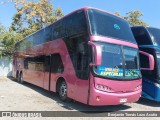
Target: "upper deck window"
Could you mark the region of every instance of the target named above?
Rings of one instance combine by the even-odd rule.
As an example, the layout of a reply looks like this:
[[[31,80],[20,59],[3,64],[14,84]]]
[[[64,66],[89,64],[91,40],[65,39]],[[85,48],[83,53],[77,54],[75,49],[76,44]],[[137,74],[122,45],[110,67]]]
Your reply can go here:
[[[80,10],[76,12],[61,19],[47,27],[38,31],[31,35],[25,38],[20,42],[16,44],[16,51],[22,50],[33,47],[37,45],[43,44],[50,41],[55,40],[59,38],[63,38],[75,36],[75,35],[79,36],[87,33],[87,23],[85,14],[84,10]]]
[[[88,12],[90,25],[91,33],[92,35],[96,35],[105,36],[118,39],[129,42],[136,43],[136,42],[132,34],[129,24],[124,20],[116,16],[109,14],[105,12],[100,11],[92,9],[89,9]]]

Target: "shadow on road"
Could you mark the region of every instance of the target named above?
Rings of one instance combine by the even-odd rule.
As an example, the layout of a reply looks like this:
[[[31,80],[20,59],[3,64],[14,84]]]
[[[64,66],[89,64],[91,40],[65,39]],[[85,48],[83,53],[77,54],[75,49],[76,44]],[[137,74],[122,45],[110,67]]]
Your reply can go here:
[[[160,107],[160,102],[155,101],[143,98],[140,98],[140,100],[136,102],[136,103],[148,106],[155,107]]]
[[[57,102],[60,106],[67,109],[67,110],[71,110],[76,111],[74,110],[84,113],[91,113],[89,114],[94,113],[92,114],[97,113],[112,112],[117,111],[126,110],[132,107],[125,105],[121,105],[105,106],[91,106],[87,105],[74,101],[68,103],[64,102],[61,101],[56,93],[50,92],[39,87],[26,82],[23,84],[21,84],[29,88],[34,90],[35,91],[36,91],[41,94],[52,99]],[[11,80],[18,83],[14,78],[10,77],[7,77]]]

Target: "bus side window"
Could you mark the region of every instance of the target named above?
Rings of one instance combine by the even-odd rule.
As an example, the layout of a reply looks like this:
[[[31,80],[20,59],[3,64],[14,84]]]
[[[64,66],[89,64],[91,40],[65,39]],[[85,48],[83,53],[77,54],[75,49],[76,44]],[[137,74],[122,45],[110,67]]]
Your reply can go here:
[[[52,55],[52,59],[51,72],[54,73],[62,73],[64,70],[64,68],[62,60],[60,55],[58,54],[54,54]]]
[[[48,28],[43,30],[44,34],[43,32],[44,36],[43,37],[45,38],[44,41],[45,42],[51,41],[52,39],[52,29],[50,25]]]
[[[46,67],[44,67],[46,72],[50,72],[50,62],[51,64],[50,60],[50,56],[45,56],[45,61],[44,66]]]
[[[80,36],[76,36],[72,38],[70,38],[70,37],[65,40],[70,56],[71,59],[74,67],[75,73],[76,71],[76,76],[81,79],[83,80],[87,80],[89,76],[89,60],[90,56],[88,51],[89,47],[88,49],[88,43],[87,45],[88,40],[87,36],[84,34]]]
[[[24,59],[24,68],[30,70],[40,71],[44,71],[44,56],[39,56],[35,57],[29,57]]]
[[[28,69],[28,61],[31,59],[29,58],[25,58],[24,61],[24,69]]]
[[[66,32],[65,33],[67,34],[67,38],[68,37],[81,34],[84,33],[88,32],[87,31],[87,27],[85,15],[84,11],[80,11],[76,13],[68,17],[67,16],[66,23],[66,30],[65,28]]]
[[[76,44],[77,52],[77,73],[79,78],[84,79],[88,79],[89,62],[88,60],[89,60],[88,48],[87,41],[86,39],[86,42],[84,37],[80,37],[78,38],[77,39],[77,46]]]

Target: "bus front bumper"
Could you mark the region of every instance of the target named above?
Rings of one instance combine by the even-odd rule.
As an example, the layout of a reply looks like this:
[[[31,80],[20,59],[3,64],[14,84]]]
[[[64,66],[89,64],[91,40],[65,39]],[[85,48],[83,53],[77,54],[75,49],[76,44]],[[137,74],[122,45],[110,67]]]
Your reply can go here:
[[[141,96],[142,91],[141,89],[133,92],[123,93],[110,93],[94,89],[95,90],[91,91],[89,99],[89,105],[96,106],[112,105],[116,105],[121,104],[130,103],[138,101]]]

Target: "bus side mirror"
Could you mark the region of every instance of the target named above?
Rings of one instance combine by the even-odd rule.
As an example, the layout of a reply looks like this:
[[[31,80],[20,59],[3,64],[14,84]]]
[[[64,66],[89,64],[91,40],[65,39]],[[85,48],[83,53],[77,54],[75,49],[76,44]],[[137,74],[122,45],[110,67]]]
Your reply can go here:
[[[139,51],[140,55],[140,58],[141,70],[154,70],[154,62],[155,64],[154,59],[153,55],[147,53],[142,51]]]
[[[90,66],[97,66],[101,65],[102,61],[102,50],[101,45],[94,43],[90,41],[89,40],[88,45],[91,45],[94,49],[94,63],[90,63]]]

